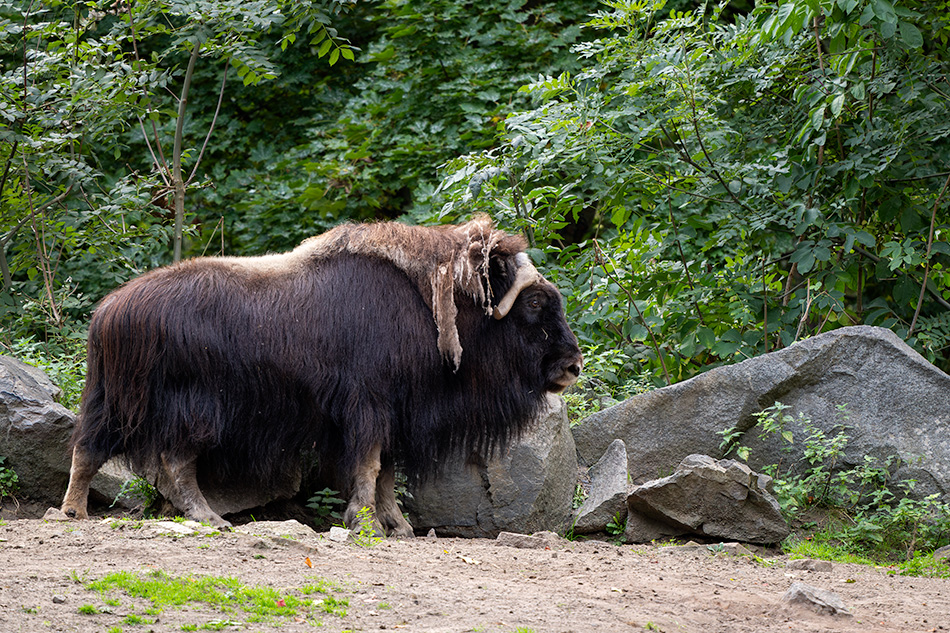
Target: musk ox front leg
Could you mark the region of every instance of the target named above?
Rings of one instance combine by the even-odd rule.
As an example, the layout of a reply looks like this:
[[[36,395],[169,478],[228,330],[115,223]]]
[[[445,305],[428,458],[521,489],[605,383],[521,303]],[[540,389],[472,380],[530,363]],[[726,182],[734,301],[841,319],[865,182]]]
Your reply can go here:
[[[382,468],[377,479],[376,488],[377,518],[389,535],[398,538],[412,538],[414,534],[413,529],[401,512],[395,497],[395,468],[391,460],[386,460],[387,462]]]
[[[161,470],[158,476],[157,486],[160,492],[177,508],[182,511],[187,518],[200,522],[204,522],[218,528],[226,529],[232,527],[231,523],[225,520],[213,511],[198,486],[197,477],[197,455],[193,454],[181,455],[172,455],[168,453],[161,453]]]
[[[73,450],[69,482],[61,509],[67,516],[77,519],[88,519],[87,505],[91,481],[106,460],[103,456],[92,452],[77,444]]]
[[[372,529],[378,536],[384,536],[385,532],[377,518],[376,495],[377,480],[381,469],[381,448],[378,444],[373,446],[359,462],[356,467],[350,489],[350,498],[343,517],[345,525],[352,530],[359,530],[364,528],[358,515],[363,508],[368,508],[371,514],[367,520],[371,522]]]

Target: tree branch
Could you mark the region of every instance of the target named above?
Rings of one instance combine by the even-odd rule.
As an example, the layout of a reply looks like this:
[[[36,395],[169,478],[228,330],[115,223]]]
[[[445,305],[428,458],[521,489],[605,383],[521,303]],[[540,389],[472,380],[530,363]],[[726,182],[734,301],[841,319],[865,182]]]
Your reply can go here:
[[[938,197],[934,204],[931,220],[925,258],[925,265],[924,276],[917,304],[911,324],[908,331],[908,338],[912,337],[921,310],[929,276],[930,264],[930,257],[932,250],[935,229],[936,213],[945,192],[950,184],[950,176],[948,176]]]

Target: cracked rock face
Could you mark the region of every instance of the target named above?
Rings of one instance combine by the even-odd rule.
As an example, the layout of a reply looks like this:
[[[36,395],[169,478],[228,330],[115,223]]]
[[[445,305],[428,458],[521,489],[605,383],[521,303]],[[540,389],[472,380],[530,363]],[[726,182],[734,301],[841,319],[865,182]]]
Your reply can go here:
[[[694,534],[710,538],[756,543],[778,543],[788,535],[789,529],[780,511],[779,504],[766,488],[771,478],[754,472],[747,466],[734,460],[718,460],[705,455],[691,455],[684,459],[671,476],[648,482],[633,489],[627,499],[629,516],[625,537],[630,542],[646,542],[662,537]]]

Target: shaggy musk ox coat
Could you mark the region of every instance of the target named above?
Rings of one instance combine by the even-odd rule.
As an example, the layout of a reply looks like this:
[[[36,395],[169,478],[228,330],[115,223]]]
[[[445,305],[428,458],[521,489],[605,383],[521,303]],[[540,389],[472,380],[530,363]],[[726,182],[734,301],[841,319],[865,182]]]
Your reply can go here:
[[[117,289],[103,300],[90,321],[87,379],[79,422],[73,435],[73,464],[63,509],[70,516],[85,518],[90,479],[110,456],[124,455],[136,472],[149,476],[164,496],[189,517],[221,526],[229,525],[209,505],[200,489],[201,483],[264,486],[298,466],[302,451],[315,455],[323,470],[332,472],[349,500],[344,519],[351,526],[361,508],[370,507],[386,532],[407,536],[412,532],[396,504],[393,488],[395,463],[412,478],[429,476],[453,454],[475,451],[487,456],[515,437],[538,413],[547,392],[559,392],[575,381],[583,364],[577,343],[566,322],[559,293],[527,260],[524,239],[497,231],[485,217],[457,226],[426,228],[395,224],[345,225],[306,241],[291,253],[243,258],[198,258],[149,272]]]

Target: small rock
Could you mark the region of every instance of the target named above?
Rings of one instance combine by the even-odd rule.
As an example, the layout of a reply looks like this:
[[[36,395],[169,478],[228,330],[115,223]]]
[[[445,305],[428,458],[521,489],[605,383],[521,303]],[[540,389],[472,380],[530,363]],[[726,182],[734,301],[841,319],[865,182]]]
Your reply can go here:
[[[788,561],[786,567],[791,570],[800,570],[822,572],[830,572],[834,569],[832,563],[828,561],[809,559],[796,559]]]
[[[933,556],[936,561],[945,560],[950,560],[950,545],[947,545],[938,549],[934,552]]]
[[[71,519],[58,508],[51,507],[44,513],[43,519],[49,521],[68,521]]]
[[[345,543],[349,540],[351,535],[351,531],[347,529],[336,526],[332,526],[330,530],[328,538],[332,541],[337,542]]]
[[[66,601],[66,597],[61,595],[54,595],[52,598],[52,602],[55,604],[64,604]]]
[[[729,543],[719,543],[707,546],[708,550],[714,554],[718,554],[721,553],[736,556],[751,556],[754,554],[740,543],[734,542]]]
[[[170,521],[159,521],[150,525],[152,529],[161,533],[172,533],[182,535],[190,535],[195,534],[196,530],[181,523]]]
[[[543,549],[548,546],[548,542],[544,538],[536,536],[506,532],[500,532],[496,540],[496,545],[527,549]]]
[[[791,586],[781,599],[784,604],[802,606],[822,614],[849,617],[853,615],[840,598],[832,592],[820,589],[803,583],[793,582]]]
[[[428,538],[432,539],[437,538],[437,534],[436,533],[435,528],[430,528],[426,536],[426,538]]]

